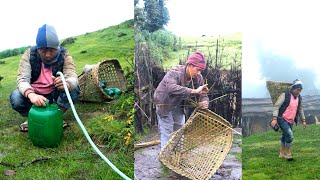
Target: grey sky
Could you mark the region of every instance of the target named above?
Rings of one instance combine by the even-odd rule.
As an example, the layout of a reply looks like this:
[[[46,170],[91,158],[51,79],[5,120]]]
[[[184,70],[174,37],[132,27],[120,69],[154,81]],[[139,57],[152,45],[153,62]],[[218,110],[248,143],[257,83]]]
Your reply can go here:
[[[253,8],[250,10],[246,10],[247,15],[244,24],[242,52],[243,56],[242,65],[242,88],[242,96],[246,98],[259,97],[268,97],[268,93],[266,87],[266,80],[292,82],[297,77],[305,83],[305,87],[303,93],[315,91],[309,88],[315,88],[320,89],[320,73],[319,69],[320,65],[319,54],[320,28],[317,24],[320,13],[317,1],[280,1],[270,0],[272,1],[254,2],[257,4],[251,4]],[[272,69],[266,69],[266,63],[272,63]],[[287,71],[289,69],[292,71]]]
[[[298,0],[294,1],[290,0],[266,0],[262,1],[242,0],[181,0],[167,0],[167,5],[171,19],[166,28],[177,35],[191,36],[212,35],[222,35],[237,32],[242,32],[242,84],[242,93],[243,97],[268,97],[268,93],[266,87],[266,80],[283,81],[287,81],[292,82],[295,78],[299,78],[308,84],[304,88],[316,88],[320,89],[320,62],[319,58],[320,26],[317,24],[319,20],[320,14],[318,2],[310,0],[306,1]],[[267,63],[274,63],[271,69],[266,69]],[[290,69],[290,72],[285,71],[281,72],[282,69],[286,70]]]
[[[49,24],[55,27],[60,39],[98,30],[109,26],[118,24],[129,19],[133,19],[133,0],[83,0],[73,1],[61,0],[49,1],[31,0],[27,1],[15,0],[5,0],[0,2],[1,9],[0,14],[1,29],[0,30],[0,51],[6,49],[30,45],[35,45],[35,41],[38,28],[45,24]]]
[[[241,9],[245,1],[233,0],[171,0],[167,0],[166,3],[170,16],[170,20],[167,26],[167,30],[171,31],[177,35],[193,36],[210,35],[221,35],[230,33],[241,32],[243,23],[242,19],[243,15],[243,9]]]

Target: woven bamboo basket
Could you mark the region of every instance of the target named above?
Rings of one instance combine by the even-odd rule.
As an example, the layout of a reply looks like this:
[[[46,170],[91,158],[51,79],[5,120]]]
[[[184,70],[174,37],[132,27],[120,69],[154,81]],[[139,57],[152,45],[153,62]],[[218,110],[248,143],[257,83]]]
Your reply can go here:
[[[285,82],[281,82],[267,81],[266,84],[267,84],[267,88],[271,97],[272,102],[274,105],[280,95],[284,92],[291,88],[292,84],[292,83]]]
[[[79,99],[82,101],[101,102],[109,101],[113,99],[113,98],[109,96],[103,91],[102,87],[100,87],[99,82],[100,81],[106,82],[106,88],[118,88],[122,91],[126,91],[126,82],[123,71],[118,61],[114,59],[105,60],[94,65],[91,70],[79,76],[79,83],[81,91],[80,90],[80,95]]]
[[[208,110],[196,110],[190,117],[185,125],[171,136],[169,142],[160,150],[159,158],[162,163],[170,169],[181,175],[191,179],[202,180],[211,178],[216,171],[221,165],[230,150],[232,143],[232,133],[231,124],[220,116]]]

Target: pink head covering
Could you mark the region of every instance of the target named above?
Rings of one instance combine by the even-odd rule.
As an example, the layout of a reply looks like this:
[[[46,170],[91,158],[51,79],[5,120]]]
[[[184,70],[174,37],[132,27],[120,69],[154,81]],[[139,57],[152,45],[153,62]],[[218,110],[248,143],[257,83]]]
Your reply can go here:
[[[202,69],[202,70],[206,68],[206,60],[204,55],[202,54],[204,53],[199,52],[195,52],[195,53],[189,56],[187,62],[186,60],[186,64],[193,64],[193,65],[198,67]]]

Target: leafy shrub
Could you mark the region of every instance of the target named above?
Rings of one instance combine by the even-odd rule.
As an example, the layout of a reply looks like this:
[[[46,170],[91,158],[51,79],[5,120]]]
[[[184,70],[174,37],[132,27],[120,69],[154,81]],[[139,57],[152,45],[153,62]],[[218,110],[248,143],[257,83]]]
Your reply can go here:
[[[30,49],[30,46],[27,46],[23,47],[11,49],[8,49],[0,52],[0,59],[6,58],[8,57],[15,56],[21,54],[23,54],[29,47]]]
[[[151,33],[145,30],[140,33],[136,38],[135,41],[140,42],[146,42],[150,50],[150,55],[152,60],[162,63],[166,60],[171,58],[171,53],[174,51],[178,51],[181,46],[177,40],[176,36],[170,32],[164,29],[161,29],[152,33]]]
[[[117,37],[118,36],[119,37],[126,36],[128,34],[122,32],[118,33]]]
[[[70,37],[66,39],[61,43],[61,46],[65,46],[66,45],[75,43],[76,39],[77,38],[71,37]]]

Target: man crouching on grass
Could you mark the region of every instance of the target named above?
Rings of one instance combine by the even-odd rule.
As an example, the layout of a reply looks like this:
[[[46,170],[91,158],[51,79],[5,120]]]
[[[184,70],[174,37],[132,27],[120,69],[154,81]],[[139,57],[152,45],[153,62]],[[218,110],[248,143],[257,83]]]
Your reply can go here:
[[[10,102],[14,110],[20,113],[23,117],[27,117],[32,105],[41,106],[45,106],[46,101],[56,102],[64,114],[70,106],[60,77],[54,77],[58,71],[62,72],[65,77],[67,86],[70,92],[71,97],[73,100],[77,100],[80,90],[74,63],[72,57],[67,53],[66,49],[59,45],[59,40],[54,27],[46,24],[39,28],[36,40],[36,45],[26,50],[22,57],[19,65],[17,81],[17,89],[13,91],[10,97]],[[28,132],[28,125],[27,121],[20,125],[20,131],[24,132]],[[63,125],[65,128],[68,124],[64,121]]]

